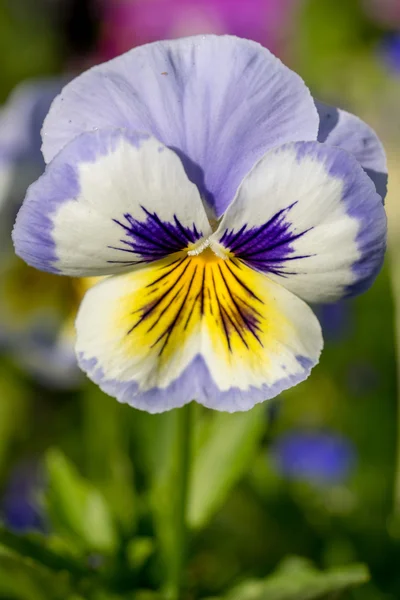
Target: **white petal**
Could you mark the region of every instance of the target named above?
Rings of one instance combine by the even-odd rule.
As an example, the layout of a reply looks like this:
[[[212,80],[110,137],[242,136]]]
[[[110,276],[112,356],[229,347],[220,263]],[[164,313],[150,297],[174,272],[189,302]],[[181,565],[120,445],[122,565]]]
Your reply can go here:
[[[248,410],[257,403],[270,398],[305,379],[318,360],[322,345],[321,331],[317,319],[306,304],[282,287],[237,260],[223,260],[208,249],[199,255],[190,257],[183,253],[179,259],[169,259],[132,273],[109,278],[89,290],[82,303],[77,320],[77,350],[80,366],[103,390],[121,401],[150,412],[160,412],[184,405],[194,399],[205,406],[224,411]]]
[[[45,173],[29,190],[14,229],[13,238],[17,254],[29,264],[43,270],[75,276],[93,276],[118,272],[158,259],[187,247],[212,231],[197,189],[187,178],[178,156],[155,139],[145,135],[110,129],[80,135],[62,150],[47,168]]]
[[[267,153],[244,181],[235,200],[223,218],[213,239],[249,265],[265,273],[305,300],[316,302],[332,301],[364,290],[371,285],[382,265],[386,244],[386,217],[380,196],[376,192],[373,184],[353,156],[340,149],[316,142],[301,142],[286,145]]]

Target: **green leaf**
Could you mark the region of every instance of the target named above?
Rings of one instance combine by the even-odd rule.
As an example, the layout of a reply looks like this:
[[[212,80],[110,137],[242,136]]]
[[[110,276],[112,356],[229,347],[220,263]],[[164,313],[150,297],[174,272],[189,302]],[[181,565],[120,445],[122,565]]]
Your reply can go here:
[[[232,488],[246,472],[257,452],[261,438],[266,428],[265,406],[259,405],[250,411],[241,413],[228,414],[224,413],[215,413],[211,415],[211,420],[205,438],[195,454],[192,467],[189,496],[188,517],[188,524],[193,528],[197,529],[203,527],[212,516],[223,504]]]
[[[0,553],[11,553],[15,556],[19,556],[21,560],[28,560],[32,564],[37,564],[53,571],[67,571],[74,577],[78,579],[87,575],[88,569],[82,561],[66,550],[65,545],[61,551],[60,546],[53,538],[34,533],[23,535],[18,535],[11,532],[0,526]]]
[[[80,475],[75,467],[59,450],[54,449],[47,452],[46,461],[49,478],[49,487],[46,496],[47,509],[55,531],[74,539],[77,546],[89,550],[110,553],[115,549],[117,542],[116,529],[107,505],[101,493],[89,482]]]
[[[76,559],[71,556],[65,556],[52,548],[52,543],[50,539],[39,534],[16,535],[0,527],[0,597],[21,600],[64,600],[70,597],[71,587],[81,581],[88,582],[92,575],[81,559]]]
[[[57,586],[60,589],[62,582],[44,569],[41,568],[30,561],[20,556],[12,554],[0,547],[0,598],[17,598],[23,600],[48,600],[55,597],[54,592]]]
[[[294,557],[287,559],[280,565],[275,573],[264,580],[248,580],[236,587],[227,594],[226,600],[327,600],[333,594],[341,593],[349,588],[361,585],[369,581],[368,569],[364,565],[358,564],[333,569],[323,572],[317,570],[305,559]]]
[[[145,564],[153,553],[155,549],[155,545],[154,538],[144,537],[136,537],[128,543],[127,548],[127,553],[129,565],[136,571],[141,569]]]

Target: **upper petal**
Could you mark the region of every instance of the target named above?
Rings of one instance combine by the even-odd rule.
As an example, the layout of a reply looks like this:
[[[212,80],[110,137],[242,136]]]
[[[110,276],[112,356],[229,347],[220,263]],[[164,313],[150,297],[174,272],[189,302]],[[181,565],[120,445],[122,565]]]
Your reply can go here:
[[[217,216],[221,215],[232,200],[243,178],[268,149],[290,141],[317,139],[318,115],[309,92],[301,78],[287,68],[266,49],[254,42],[233,37],[208,35],[150,44],[136,48],[112,61],[93,68],[68,84],[53,104],[43,129],[43,151],[47,163],[70,139],[83,132],[104,127],[118,127],[148,131],[167,146],[176,149],[182,158],[189,178],[194,181]]]
[[[13,240],[17,254],[29,264],[42,270],[76,276],[102,275],[132,268],[136,265],[156,260],[187,247],[211,232],[210,226],[196,186],[187,179],[181,162],[176,154],[148,135],[110,129],[82,134],[68,144],[48,166],[43,176],[30,187],[25,201],[18,215],[13,234]]]
[[[354,156],[365,170],[374,183],[377,191],[384,201],[386,195],[388,176],[386,156],[383,146],[373,129],[358,117],[343,110],[332,107],[316,100],[316,106],[319,113],[320,121],[318,136],[318,141],[342,148]]]
[[[271,151],[260,161],[244,181],[235,200],[229,208],[213,238],[232,253],[254,268],[262,271],[304,299],[313,302],[330,302],[349,295],[363,291],[371,285],[381,267],[386,246],[386,215],[381,199],[370,180],[354,157],[343,150],[315,142],[296,142]]]

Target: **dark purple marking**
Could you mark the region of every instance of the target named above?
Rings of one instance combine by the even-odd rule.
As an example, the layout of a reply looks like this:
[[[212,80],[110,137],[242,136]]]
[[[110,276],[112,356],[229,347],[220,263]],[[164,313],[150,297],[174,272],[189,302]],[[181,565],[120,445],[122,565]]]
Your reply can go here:
[[[247,228],[247,224],[237,231],[226,229],[219,241],[239,258],[254,268],[282,276],[292,275],[286,270],[285,262],[309,257],[311,255],[294,255],[295,250],[292,244],[313,228],[298,232],[294,232],[292,223],[288,218],[288,213],[298,202],[294,202],[287,207],[277,212],[269,221],[258,227]]]
[[[123,229],[126,237],[119,242],[127,247],[112,247],[123,252],[133,253],[141,256],[143,262],[150,262],[161,259],[168,255],[181,251],[190,244],[196,242],[202,237],[202,233],[198,231],[194,222],[191,227],[184,227],[175,214],[172,223],[163,221],[158,217],[156,213],[152,213],[142,206],[141,207],[145,215],[145,220],[141,221],[132,217],[128,212],[123,215],[124,220],[113,219],[113,221]],[[122,263],[133,264],[128,261],[119,261]]]

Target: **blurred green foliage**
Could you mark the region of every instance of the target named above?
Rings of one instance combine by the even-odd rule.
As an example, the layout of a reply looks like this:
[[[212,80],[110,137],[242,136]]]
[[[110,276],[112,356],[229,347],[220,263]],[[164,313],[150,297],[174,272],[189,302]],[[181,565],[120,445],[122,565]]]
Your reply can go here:
[[[18,19],[10,10],[9,4],[4,0],[0,0],[0,53],[2,57],[1,62],[0,102],[4,101],[9,93],[17,83],[25,79],[52,73],[57,71],[60,66],[60,58],[57,54],[57,36],[46,20],[36,13],[37,17],[34,21],[22,18]]]

